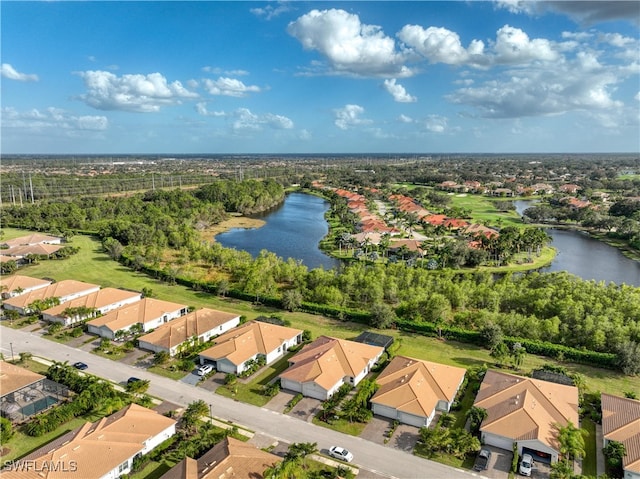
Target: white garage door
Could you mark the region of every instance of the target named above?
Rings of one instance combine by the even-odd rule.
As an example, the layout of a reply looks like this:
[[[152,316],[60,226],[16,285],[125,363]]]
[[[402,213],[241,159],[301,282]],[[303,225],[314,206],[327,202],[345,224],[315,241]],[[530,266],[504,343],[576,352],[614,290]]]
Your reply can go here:
[[[399,412],[398,417],[399,422],[406,424],[411,425],[418,427],[422,427],[426,425],[426,418],[403,412]]]
[[[493,446],[510,451],[512,451],[513,445],[513,441],[511,438],[507,438],[500,436],[488,433],[484,433],[483,436],[484,442],[485,444]]]

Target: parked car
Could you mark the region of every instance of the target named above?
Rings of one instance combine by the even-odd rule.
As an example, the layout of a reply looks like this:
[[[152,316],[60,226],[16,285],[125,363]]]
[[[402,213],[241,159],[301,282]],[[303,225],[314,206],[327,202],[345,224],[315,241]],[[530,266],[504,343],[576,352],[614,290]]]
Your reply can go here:
[[[197,374],[200,376],[204,376],[209,373],[213,371],[213,366],[210,364],[205,364],[200,366],[197,370]]]
[[[86,370],[88,367],[89,366],[85,363],[81,362],[77,362],[73,364],[73,367],[79,370]]]
[[[353,454],[347,450],[341,447],[337,446],[332,446],[329,450],[329,455],[335,458],[342,460],[346,462],[351,462],[353,459]]]
[[[519,468],[519,473],[524,476],[531,476],[532,471],[534,462],[533,457],[529,454],[523,454]]]
[[[477,471],[487,470],[491,457],[491,451],[483,448],[479,452],[476,458],[473,469]]]
[[[141,379],[135,377],[131,377],[127,379],[127,384],[131,384],[137,382],[137,381],[141,381]]]

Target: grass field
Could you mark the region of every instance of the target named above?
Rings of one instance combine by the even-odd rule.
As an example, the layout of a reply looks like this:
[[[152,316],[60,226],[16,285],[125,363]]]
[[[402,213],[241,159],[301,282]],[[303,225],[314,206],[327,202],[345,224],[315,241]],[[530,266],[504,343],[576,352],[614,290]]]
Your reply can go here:
[[[57,280],[74,279],[107,286],[125,288],[141,291],[145,287],[151,289],[157,298],[189,305],[197,308],[206,307],[245,315],[249,320],[261,315],[277,314],[290,321],[292,327],[310,330],[313,338],[323,335],[347,339],[356,337],[359,333],[370,328],[362,324],[342,322],[321,316],[298,312],[292,313],[233,299],[220,297],[207,293],[195,291],[179,285],[169,285],[158,280],[133,271],[108,258],[101,250],[100,242],[88,236],[75,236],[71,243],[81,249],[79,253],[65,260],[55,261],[46,261],[20,269],[20,273],[35,277],[50,277]],[[493,362],[488,350],[473,345],[441,340],[392,330],[382,331],[402,341],[398,354],[466,368],[487,364],[491,366]],[[586,385],[590,391],[605,391],[622,396],[625,391],[633,391],[640,395],[640,385],[638,380],[615,371],[568,363],[562,363],[571,372],[577,372],[585,376]],[[520,372],[525,373],[547,362],[555,362],[549,358],[527,355]],[[5,238],[25,235],[24,231],[5,229]]]

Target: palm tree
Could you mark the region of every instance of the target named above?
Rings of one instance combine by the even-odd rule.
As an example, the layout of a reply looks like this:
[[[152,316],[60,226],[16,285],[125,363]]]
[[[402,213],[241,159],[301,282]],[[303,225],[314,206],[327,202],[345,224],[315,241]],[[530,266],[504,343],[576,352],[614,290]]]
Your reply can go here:
[[[558,441],[560,444],[560,452],[563,456],[567,464],[579,457],[584,457],[585,451],[584,432],[576,427],[570,420],[567,425],[563,427],[562,425],[556,424],[558,431]]]

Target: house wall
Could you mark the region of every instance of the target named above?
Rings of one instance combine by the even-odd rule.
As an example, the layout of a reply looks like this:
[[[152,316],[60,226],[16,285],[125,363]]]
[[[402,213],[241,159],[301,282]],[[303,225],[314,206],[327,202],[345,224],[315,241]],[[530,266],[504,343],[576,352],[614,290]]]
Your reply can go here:
[[[373,413],[393,420],[397,420],[402,423],[412,425],[418,427],[429,426],[430,423],[435,415],[435,408],[429,416],[420,416],[400,411],[392,407],[374,403],[372,403],[372,409]]]
[[[176,432],[176,427],[175,422],[163,431],[145,442],[144,449],[142,450],[142,454],[146,454],[148,453],[164,441],[169,438],[173,436]]]
[[[626,470],[624,472],[624,479],[640,479],[640,474],[630,471]]]
[[[98,308],[98,311],[103,315],[110,311],[114,310],[141,300],[142,296],[138,295],[127,299],[120,301]]]
[[[160,326],[168,322],[181,316],[182,314],[182,310],[175,311],[166,313],[159,317],[145,322],[142,326],[143,326],[143,331],[147,332]]]
[[[147,350],[156,353],[163,351],[165,351],[172,355],[169,349],[162,346],[151,343],[145,341],[139,340],[138,343],[138,347],[141,349]]]
[[[109,329],[105,326],[96,327],[96,326],[88,324],[88,329],[86,330],[90,333],[98,335],[113,340],[115,337],[115,333]]]
[[[224,358],[215,360],[216,366],[217,371],[227,373],[238,374],[238,370],[236,365],[232,363],[228,360]],[[204,363],[201,358],[201,364],[204,364],[207,360],[206,358]]]

